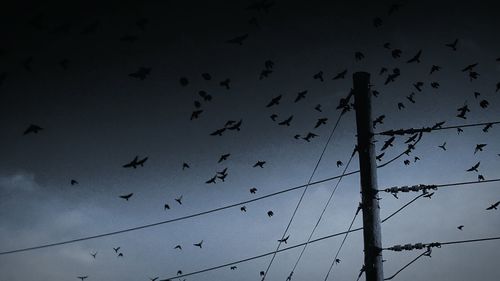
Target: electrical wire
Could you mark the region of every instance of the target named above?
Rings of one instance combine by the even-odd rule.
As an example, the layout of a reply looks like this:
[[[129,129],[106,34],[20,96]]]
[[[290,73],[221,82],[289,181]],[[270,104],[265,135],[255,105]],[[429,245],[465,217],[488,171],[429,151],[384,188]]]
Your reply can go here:
[[[272,265],[278,251],[284,238],[287,233],[296,214],[307,191],[310,183],[317,170],[327,148],[345,112],[342,110],[325,144],[318,160],[309,178],[308,183],[305,187],[297,203],[290,219],[279,241],[275,251],[263,275],[261,280],[264,281]]]
[[[230,262],[220,265],[207,268],[200,270],[187,273],[180,275],[174,276],[170,278],[162,279],[159,281],[169,281],[177,278],[181,278],[202,273],[230,266],[249,261],[261,258],[272,255],[276,252],[275,251],[270,252],[235,261]],[[363,229],[363,227],[359,227],[348,231],[344,231],[325,236],[311,240],[309,244],[318,242],[324,240],[339,236],[347,233],[351,233],[359,231]],[[382,223],[387,221],[395,214],[399,212],[403,209],[407,207],[416,200],[414,199],[409,202],[390,215],[386,218],[382,220]],[[306,242],[280,249],[277,252],[282,252],[294,249],[305,245]],[[416,197],[420,198],[421,196]]]
[[[188,219],[209,214],[236,207],[264,199],[272,197],[289,192],[331,181],[339,178],[353,175],[359,173],[359,170],[355,170],[347,173],[331,177],[301,185],[296,186],[258,197],[248,200],[239,202],[216,208],[201,212],[175,218],[142,225],[99,234],[86,236],[82,237],[58,242],[50,243],[0,252],[0,255],[5,255],[36,250],[69,244],[116,235],[126,233],[158,226]],[[389,160],[377,166],[377,168],[383,168],[396,160],[406,154],[407,150],[401,153]]]

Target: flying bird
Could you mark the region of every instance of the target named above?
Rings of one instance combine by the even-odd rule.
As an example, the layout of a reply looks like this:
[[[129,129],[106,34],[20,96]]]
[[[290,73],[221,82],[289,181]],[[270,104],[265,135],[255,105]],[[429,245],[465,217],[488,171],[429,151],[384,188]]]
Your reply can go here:
[[[294,101],[295,103],[301,100],[302,99],[304,99],[307,93],[307,90],[303,91],[302,91],[298,93],[296,99]]]
[[[430,74],[434,74],[433,73],[441,70],[443,68],[440,66],[436,65],[432,65],[430,72]]]
[[[474,153],[475,154],[479,151],[481,151],[482,152],[484,147],[488,144],[477,144],[475,148]]]
[[[319,72],[313,75],[313,79],[318,80],[320,80],[322,82],[324,81],[323,77],[323,73],[324,72],[320,71]]]
[[[440,148],[444,150],[445,152],[446,150],[446,142],[442,143],[444,144],[437,146]]]
[[[459,225],[457,228],[457,229],[462,230],[463,230],[464,225]]]
[[[272,114],[270,117],[272,121],[276,121],[276,118],[279,116],[276,114]]]
[[[181,206],[182,204],[182,200],[183,196],[181,195],[180,197],[176,198],[175,197],[175,201],[179,203]]]
[[[314,109],[317,111],[322,112],[321,105],[322,104],[317,104]]]
[[[284,125],[289,126],[290,126],[290,122],[292,121],[293,117],[293,115],[291,115],[291,116],[279,123],[277,124],[279,125],[286,126]]]
[[[246,212],[247,211],[246,206],[242,206],[241,208],[240,206],[240,210],[243,212]]]
[[[263,168],[263,165],[267,162],[265,161],[257,161],[253,166],[254,168],[257,167]]]
[[[470,168],[465,171],[469,172],[474,171],[478,172],[478,168],[480,164],[480,162],[478,162]]]
[[[70,181],[70,183],[72,186],[75,185],[79,184],[78,181],[77,181],[73,179]]]
[[[289,239],[289,234],[288,236],[282,239],[279,239],[278,242],[287,244],[287,240]]]
[[[150,73],[152,68],[140,67],[137,71],[129,74],[130,77],[135,78],[141,80],[145,80]]]
[[[495,203],[490,206],[491,207],[486,208],[486,210],[493,210],[493,209],[497,210],[497,208],[500,204],[500,201],[499,201]]]
[[[215,135],[222,136],[222,133],[227,129],[225,128],[220,128],[222,129],[217,129],[217,130],[209,134],[212,136],[217,136]]]
[[[457,39],[455,39],[455,41],[451,43],[445,44],[445,46],[450,48],[454,51],[457,51],[457,45],[459,40]]]
[[[274,97],[266,106],[266,107],[270,107],[274,105],[279,105],[279,103],[282,97],[282,95],[281,95]]]
[[[233,130],[240,131],[242,122],[241,118],[238,122],[233,125],[229,127],[226,128],[229,130]]]
[[[416,55],[407,61],[407,63],[411,63],[415,62],[420,63],[420,57],[422,53],[422,50],[419,50]]]
[[[230,269],[232,270],[236,270],[237,268],[237,266],[231,266]]]
[[[494,125],[491,123],[489,123],[486,125],[485,126],[482,130],[484,131],[482,132],[486,132],[484,133],[488,132],[488,130]]]
[[[310,142],[312,138],[314,138],[318,136],[318,135],[315,134],[311,132],[310,132],[304,137],[303,138],[304,140],[308,142]]]
[[[402,50],[398,49],[395,49],[391,51],[391,56],[396,59],[399,58],[400,58],[401,54],[402,54]]]
[[[393,143],[395,139],[394,135],[393,137],[392,137],[385,141],[385,142],[381,150],[382,151],[383,151],[389,147],[391,146],[392,148],[393,144]]]
[[[133,167],[135,169],[137,166],[138,156],[136,156],[133,160],[128,163],[125,164],[121,167],[125,168],[128,168]]]
[[[274,212],[270,210],[270,211],[267,212],[268,217],[272,217],[274,214]]]
[[[170,208],[169,204],[164,204],[164,211],[168,209],[170,209]]]
[[[257,188],[250,188],[250,193],[255,194],[257,190]]]
[[[95,253],[90,253],[90,254],[95,260],[97,253],[97,252],[93,252]]]
[[[173,248],[175,249],[182,250],[182,249],[181,245],[177,245]]]
[[[40,131],[44,129],[43,128],[37,125],[32,124],[24,131],[23,135],[26,135],[32,133],[36,134]]]
[[[203,111],[204,110],[196,110],[192,112],[190,120],[197,119],[198,119],[200,115]]]
[[[214,176],[205,182],[207,184],[213,184],[211,183],[215,184],[216,183],[217,175]]]
[[[221,155],[218,161],[218,163],[222,163],[220,162],[225,161],[229,158],[229,156],[232,154],[229,153]]]
[[[468,65],[461,70],[462,72],[473,71],[473,70],[478,64],[479,63],[475,63]]]
[[[113,249],[117,254],[118,252],[119,251],[121,247],[116,247],[118,248],[113,248]]]
[[[332,78],[332,80],[343,79],[345,79],[345,77],[348,71],[346,68],[345,70],[344,70],[336,75],[336,76]]]
[[[190,168],[189,164],[188,164],[184,162],[182,166],[182,170],[189,168]]]
[[[383,120],[385,119],[385,115],[380,115],[380,116],[376,118],[373,122],[373,128],[376,128],[376,125],[379,124],[383,124]]]
[[[77,278],[82,280],[83,281],[83,280],[88,278],[88,276],[78,276]]]
[[[356,53],[355,51],[355,60],[358,61],[362,60],[365,56],[364,55],[362,52],[357,51]]]
[[[204,80],[208,80],[207,81],[212,79],[212,77],[210,73],[205,73],[207,72],[201,74],[201,75]]]
[[[243,42],[248,38],[248,34],[244,34],[239,36],[238,36],[228,40],[225,42],[227,43],[241,45],[239,46],[243,45]]]
[[[313,128],[317,128],[322,125],[325,125],[327,120],[329,119],[327,118],[319,118],[316,123],[315,127]]]
[[[198,247],[201,248],[202,248],[203,240],[202,240],[198,243],[193,244],[193,245]]]
[[[228,91],[230,88],[230,84],[231,80],[228,78],[226,78],[226,79],[220,82],[219,81],[219,85],[225,87]]]
[[[129,194],[118,196],[121,198],[126,200],[127,201],[132,197],[134,193],[129,193]]]

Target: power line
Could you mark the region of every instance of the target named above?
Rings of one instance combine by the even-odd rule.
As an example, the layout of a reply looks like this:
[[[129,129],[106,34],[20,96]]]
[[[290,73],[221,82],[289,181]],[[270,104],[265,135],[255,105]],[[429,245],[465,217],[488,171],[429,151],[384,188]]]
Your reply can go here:
[[[499,124],[500,122],[500,121],[495,121],[491,122],[487,122],[479,123],[467,124],[448,126],[438,126],[436,125],[432,127],[424,127],[415,129],[415,128],[404,129],[392,130],[393,129],[381,132],[375,133],[373,134],[375,135],[385,135],[392,136],[397,135],[412,134],[424,132],[429,132],[441,130],[454,129],[469,127],[484,126],[491,126],[495,124]]]
[[[331,181],[343,177],[350,176],[359,172],[359,170],[355,170],[344,174],[331,177],[305,184],[296,186],[272,193],[251,199],[201,212],[166,220],[156,222],[110,232],[73,239],[59,242],[49,243],[41,245],[23,248],[0,252],[0,255],[4,255],[35,250],[70,244],[94,239],[126,233],[149,228],[165,224],[167,224],[192,218],[217,212],[268,198],[303,188],[307,186],[312,186]],[[376,167],[378,168],[383,168],[405,154],[407,150],[399,154],[388,161]]]
[[[325,144],[318,160],[312,172],[307,184],[304,189],[297,203],[290,219],[281,238],[278,242],[276,249],[263,275],[261,280],[264,281],[267,275],[267,274],[271,267],[278,251],[285,236],[288,231],[291,224],[295,216],[308,189],[309,185],[313,178],[327,148],[339,124],[341,119],[345,112],[346,111],[341,111],[333,128]],[[342,175],[340,179],[344,176]]]
[[[324,279],[324,281],[327,281],[332,269],[333,269],[334,264],[336,263],[341,250],[348,236],[358,214],[361,209],[361,205],[360,207],[359,205],[352,220],[347,231],[346,232],[340,246],[336,253],[332,262]]]
[[[319,217],[308,238],[308,239],[296,261],[292,269],[290,275],[290,279],[293,274],[303,255],[311,239],[320,223],[322,218],[332,199],[343,177],[341,176],[337,182],[330,195]],[[343,174],[345,174],[353,158],[356,153],[357,148],[354,148],[354,151],[352,152],[350,157],[343,171]],[[359,211],[359,208],[356,214],[356,216]],[[349,231],[351,227],[347,230]],[[351,225],[352,227],[352,222]]]
[[[215,266],[200,270],[191,272],[165,279],[161,279],[160,281],[167,281],[172,280],[177,278],[181,278],[202,273],[230,266],[249,261],[253,260],[272,255],[276,252],[272,251],[267,253],[239,260],[226,263],[221,265]],[[363,229],[363,227],[359,227],[348,231],[344,231],[336,233],[309,241],[309,244],[314,243],[331,238],[345,234],[359,231]],[[383,220],[382,219],[382,223],[390,219],[394,215],[410,205],[412,203],[416,201],[416,200],[422,196],[418,196],[403,206]],[[277,252],[282,252],[294,249],[305,245],[307,243],[305,242],[296,245],[280,249]]]
[[[448,245],[469,243],[489,241],[496,240],[500,240],[500,236],[495,236],[497,237],[492,237],[473,239],[453,241],[443,242],[435,242],[426,244],[420,243],[414,244],[398,245],[388,248],[383,249],[386,250],[391,250],[399,252],[404,250],[409,251],[417,249],[421,249],[426,248],[426,251],[422,253],[411,261],[405,265],[391,276],[383,280],[390,280],[392,279],[401,272],[413,263],[423,256],[430,256],[432,251],[431,248],[435,247],[440,248],[444,245]]]
[[[429,190],[437,190],[438,188],[455,187],[470,185],[490,183],[495,182],[499,182],[500,178],[495,179],[476,181],[471,181],[459,182],[440,184],[421,184],[409,186],[396,186],[380,190],[377,191],[381,192],[385,192],[390,193],[397,198],[397,194],[401,192],[405,193],[412,192],[417,192],[421,191],[425,194],[429,192]]]

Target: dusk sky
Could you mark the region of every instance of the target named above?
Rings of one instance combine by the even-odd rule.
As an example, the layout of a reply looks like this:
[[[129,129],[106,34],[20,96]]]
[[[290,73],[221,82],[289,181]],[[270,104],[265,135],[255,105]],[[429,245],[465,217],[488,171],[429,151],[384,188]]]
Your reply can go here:
[[[49,2],[43,1],[3,4],[0,13],[0,92],[0,253],[107,233],[202,212],[307,184],[341,112],[336,105],[351,92],[353,72],[364,71],[371,73],[373,118],[384,116],[382,124],[376,124],[375,133],[392,129],[429,127],[444,121],[444,126],[500,122],[500,5],[495,1],[293,1],[278,0],[242,1],[129,1],[83,1]],[[299,201],[303,188],[245,204],[212,213],[135,231],[46,248],[0,255],[0,281],[49,280],[109,280],[132,281],[169,278],[263,254],[274,251]],[[456,183],[500,178],[500,123],[485,129],[485,125],[425,133],[412,152],[377,170],[379,189],[403,185]],[[437,189],[431,199],[421,197],[381,226],[383,247],[399,244],[441,242],[500,236],[500,209],[485,210],[500,200],[500,182],[493,182]],[[499,277],[500,240],[443,246],[401,272],[394,280],[495,280]],[[343,177],[312,238],[318,238],[347,230],[360,200],[359,172]],[[355,109],[344,113],[311,180],[316,181],[342,174],[356,143]],[[338,180],[332,180],[309,187],[287,231],[287,247],[306,242]],[[292,280],[323,280],[344,237],[340,236],[309,244],[293,274]],[[361,231],[350,233],[327,280],[356,280],[363,263],[363,239]],[[174,280],[260,280],[259,272],[267,269],[271,255],[242,263]],[[303,247],[277,253],[265,280],[286,280]],[[408,135],[396,137],[393,147],[380,151],[389,137],[376,135],[376,151],[381,164],[406,151]],[[399,252],[384,251],[384,273],[387,278],[423,251]],[[380,194],[380,212],[383,219],[420,193]],[[135,157],[146,160],[142,166],[125,168]],[[359,169],[357,153],[346,172]],[[28,130],[32,124],[42,128],[36,133]],[[363,226],[361,213],[353,228]],[[388,77],[399,70],[400,75],[387,83]],[[479,162],[478,172],[467,170]],[[419,61],[407,62],[420,52]],[[267,105],[280,95],[279,104]],[[298,93],[306,91],[304,98],[297,100]],[[211,133],[226,127],[220,136]],[[223,154],[230,154],[225,161],[218,161]],[[346,70],[344,78],[332,79]],[[253,165],[264,160],[263,168]],[[205,183],[216,175],[215,183]],[[128,200],[119,197],[133,193]],[[202,248],[193,245],[203,240]],[[305,138],[311,132],[318,137]],[[326,124],[316,124],[322,117]],[[459,113],[465,105],[469,111]]]

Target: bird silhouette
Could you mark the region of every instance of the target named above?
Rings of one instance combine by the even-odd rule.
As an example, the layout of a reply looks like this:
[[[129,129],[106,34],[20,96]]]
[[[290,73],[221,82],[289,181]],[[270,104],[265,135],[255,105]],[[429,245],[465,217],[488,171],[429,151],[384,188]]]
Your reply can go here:
[[[434,74],[433,73],[441,70],[443,68],[440,66],[436,65],[432,65],[430,72],[430,74]]]
[[[133,160],[121,166],[124,168],[128,168],[133,167],[135,169],[137,166],[138,160],[138,156],[136,156]]]
[[[479,104],[481,108],[485,108],[484,109],[488,107],[489,106],[489,102],[486,100],[482,100]]]
[[[382,151],[386,150],[388,147],[392,147],[393,145],[393,143],[395,139],[395,137],[392,137],[387,140],[385,142],[381,150]]]
[[[231,266],[230,269],[232,270],[236,270],[237,268],[237,266]]]
[[[463,119],[467,119],[466,114],[471,111],[470,110],[468,106],[469,105],[465,105],[457,109],[458,113],[459,112],[456,116]]]
[[[240,211],[245,212],[247,211],[246,206],[242,206],[241,208],[240,206]]]
[[[129,193],[129,194],[118,196],[121,198],[126,200],[127,201],[132,197],[134,193]]]
[[[266,60],[264,63],[265,68],[268,69],[272,69],[274,66],[274,62],[271,60]]]
[[[445,152],[446,150],[446,142],[442,143],[444,144],[437,146],[440,148],[444,150]]]
[[[164,204],[164,211],[168,209],[170,209],[170,208],[169,204]]]
[[[257,188],[250,188],[250,193],[255,194],[257,190]]]
[[[207,72],[201,74],[201,75],[203,79],[208,81],[212,79],[212,77],[210,73],[205,73]]]
[[[274,71],[267,69],[263,69],[265,70],[262,70],[259,76],[259,80],[261,80],[265,78],[269,77],[269,75]]]
[[[229,153],[221,155],[218,161],[218,163],[220,163],[227,160],[231,154]]]
[[[477,144],[474,150],[474,154],[475,154],[479,151],[480,151],[482,152],[484,147],[488,144]]]
[[[483,175],[479,174],[478,177],[478,181],[484,181],[485,179]]]
[[[496,89],[495,92],[498,92],[500,89],[500,83],[499,81],[496,85]]]
[[[440,86],[441,85],[437,82],[432,82],[431,85],[432,88],[438,89]]]
[[[294,101],[295,103],[305,98],[306,94],[307,94],[307,90],[303,91],[302,91],[298,93],[296,99]]]
[[[78,181],[77,181],[73,179],[70,181],[71,186],[72,185],[76,185],[79,184]]]
[[[227,178],[227,174],[219,174],[221,175],[217,175],[217,178],[221,179],[224,183],[226,176]]]
[[[489,123],[486,125],[485,126],[482,130],[484,131],[482,132],[486,132],[485,133],[489,131],[490,127],[491,129],[493,125],[492,123]]]
[[[416,162],[421,159],[417,156],[414,157],[414,162]]]
[[[282,97],[282,95],[281,95],[274,97],[266,106],[266,107],[270,107],[274,105],[279,105],[279,103]]]
[[[450,48],[454,51],[457,51],[457,45],[459,40],[457,39],[456,38],[454,42],[445,44],[445,46]]]
[[[272,211],[268,211],[267,213],[268,217],[272,217],[274,214],[274,212]]]
[[[226,128],[229,130],[233,130],[240,131],[241,129],[242,121],[241,119],[233,125],[229,127]]]
[[[493,209],[497,210],[497,208],[500,204],[500,201],[499,201],[495,203],[490,206],[491,207],[486,208],[486,210],[493,210]]]
[[[362,52],[357,51],[356,53],[355,51],[355,60],[358,61],[362,60],[365,56],[364,55]]]
[[[379,17],[377,17],[373,19],[373,26],[375,27],[379,27],[383,24],[383,20]]]
[[[154,281],[158,280],[159,277],[155,277],[153,278],[149,277],[150,281]]]
[[[416,55],[407,61],[407,63],[411,63],[415,62],[420,63],[421,61],[420,62],[420,57],[422,53],[422,50],[419,50]]]
[[[198,247],[201,248],[202,248],[203,240],[202,240],[198,243],[193,244],[193,245]]]
[[[194,111],[193,111],[191,115],[190,120],[197,119],[198,119],[200,115],[203,111],[204,110],[196,110]]]
[[[417,91],[422,92],[422,87],[424,86],[424,82],[420,81],[418,82],[413,83],[413,88],[414,86],[416,90],[417,88]]]
[[[177,273],[177,275],[182,275],[183,274],[182,270],[178,270]]]
[[[415,100],[414,99],[415,93],[412,92],[409,96],[405,97],[412,103],[415,103]]]
[[[230,84],[231,80],[228,78],[226,78],[226,79],[220,82],[219,81],[219,85],[225,87],[228,91],[230,88]]]
[[[398,110],[401,110],[405,108],[405,105],[401,102],[400,102],[396,105],[398,106]]]
[[[223,132],[227,129],[225,128],[220,128],[222,129],[217,129],[217,130],[209,134],[212,136],[218,136],[216,135],[221,136],[222,136]]]
[[[181,205],[182,205],[182,201],[183,197],[182,194],[180,197],[173,199],[180,204]]]
[[[322,82],[324,81],[323,77],[323,73],[324,72],[320,71],[319,72],[313,75],[313,79],[318,80],[320,80]]]
[[[288,238],[289,240],[289,234],[288,236],[282,239],[279,239],[278,242],[287,244]]]
[[[389,71],[388,70],[386,67],[381,67],[380,72],[379,70],[379,75],[381,75]]]
[[[388,76],[384,84],[386,85],[392,82],[395,82],[395,79],[400,76],[400,74],[399,70],[397,71],[393,71],[393,73],[388,75]]]
[[[36,134],[40,131],[44,129],[43,128],[37,125],[32,124],[24,131],[23,135],[26,135],[32,133]]]
[[[401,54],[402,54],[402,50],[398,49],[395,49],[391,51],[391,56],[396,59],[399,58],[400,58]]]
[[[95,253],[90,253],[90,254],[95,260],[97,253],[97,252],[93,252]]]
[[[385,154],[386,153],[382,153],[376,156],[376,160],[381,161],[382,161],[382,159]]]
[[[177,245],[173,248],[175,249],[182,250],[182,249],[181,245]]]
[[[430,192],[432,193],[428,193],[423,196],[424,197],[431,199],[434,194],[434,192]]]
[[[465,225],[460,225],[457,227],[458,228],[456,229],[463,230],[464,226]]]
[[[480,164],[480,162],[478,162],[470,168],[465,171],[469,172],[473,171],[478,172],[478,168]]]
[[[407,165],[405,166],[410,165],[410,160],[406,159],[405,161],[404,159],[404,165]]]
[[[137,70],[138,71],[129,74],[130,77],[135,78],[141,80],[142,80],[146,79],[149,74],[150,76],[151,70],[151,68],[141,67]]]
[[[257,167],[263,168],[263,165],[267,162],[265,161],[257,161],[253,166],[254,168]]]
[[[480,74],[474,71],[470,71],[469,73],[469,77],[470,81],[475,80],[480,76]]]
[[[327,118],[319,118],[316,123],[315,127],[313,128],[317,128],[322,125],[325,125],[327,120],[329,119]]]
[[[226,41],[226,43],[232,44],[243,45],[243,42],[248,38],[248,34],[244,34],[233,38]]]
[[[312,138],[314,138],[318,136],[318,135],[315,134],[311,132],[310,132],[304,137],[303,138],[304,140],[308,142],[310,142]]]
[[[182,166],[182,170],[189,168],[190,168],[190,165],[184,162]]]
[[[317,111],[322,112],[321,105],[322,104],[317,104],[314,109]]]
[[[339,160],[336,162],[336,166],[339,167],[343,166],[343,162]]]
[[[272,121],[276,121],[276,118],[279,116],[276,114],[272,114],[270,117]]]
[[[475,63],[468,65],[461,70],[462,72],[473,71],[473,70],[478,64],[479,63]]]
[[[121,247],[116,247],[118,248],[114,248],[112,249],[116,252],[114,253],[118,253],[118,251],[119,251]]]
[[[286,126],[290,126],[290,122],[292,121],[293,117],[293,115],[291,115],[291,116],[281,122],[278,123],[278,125]]]
[[[385,115],[381,115],[377,117],[373,122],[373,128],[376,128],[376,125],[379,124],[383,124],[383,120],[384,120],[386,116]]]
[[[346,68],[345,70],[344,70],[336,75],[336,76],[333,77],[332,80],[343,79],[345,79],[345,77],[348,71]]]
[[[440,121],[442,122],[438,122],[434,124],[431,128],[431,130],[439,129],[443,127],[441,126],[445,124],[445,121]]]
[[[82,280],[83,281],[83,280],[88,278],[88,276],[78,276],[77,278]]]

